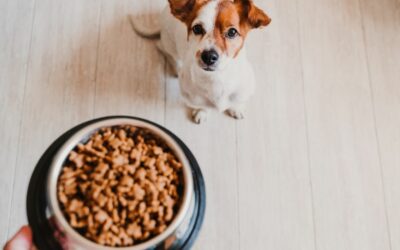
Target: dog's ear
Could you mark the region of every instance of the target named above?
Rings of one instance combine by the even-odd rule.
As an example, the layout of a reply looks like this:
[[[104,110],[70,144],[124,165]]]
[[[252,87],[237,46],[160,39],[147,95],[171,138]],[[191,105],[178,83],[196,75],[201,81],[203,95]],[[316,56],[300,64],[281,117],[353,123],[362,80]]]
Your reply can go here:
[[[242,18],[247,21],[247,22],[251,28],[257,28],[265,26],[267,26],[271,21],[270,17],[262,10],[256,6],[254,4],[252,0],[237,0],[233,1],[238,5],[241,12]]]
[[[171,12],[175,17],[183,22],[187,22],[191,14],[194,9],[196,2],[196,0],[168,0],[170,5]]]

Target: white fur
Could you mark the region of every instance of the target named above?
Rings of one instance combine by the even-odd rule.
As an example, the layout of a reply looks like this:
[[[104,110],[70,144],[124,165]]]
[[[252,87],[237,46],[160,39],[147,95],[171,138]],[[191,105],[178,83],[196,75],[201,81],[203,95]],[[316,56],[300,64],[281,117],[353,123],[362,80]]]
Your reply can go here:
[[[212,31],[214,28],[217,13],[216,8],[217,10],[218,1],[211,1],[211,2],[201,8],[198,14],[198,15],[193,22],[193,26],[195,24],[201,23],[207,32]]]
[[[193,109],[193,118],[198,124],[206,120],[206,110],[214,108],[221,112],[225,112],[232,117],[239,119],[243,118],[243,110],[245,103],[253,93],[254,89],[254,76],[252,68],[246,57],[246,52],[244,47],[234,59],[220,52],[219,62],[215,71],[206,71],[201,67],[198,59],[196,53],[205,49],[215,48],[215,43],[212,36],[212,32],[215,21],[217,1],[212,1],[203,6],[193,24],[201,23],[205,29],[206,33],[202,39],[196,36],[190,36],[188,40],[187,26],[175,18],[171,13],[169,7],[165,8],[161,16],[161,40],[158,46],[160,50],[166,54],[169,61],[174,66],[179,78],[180,87],[183,98],[187,106]]]

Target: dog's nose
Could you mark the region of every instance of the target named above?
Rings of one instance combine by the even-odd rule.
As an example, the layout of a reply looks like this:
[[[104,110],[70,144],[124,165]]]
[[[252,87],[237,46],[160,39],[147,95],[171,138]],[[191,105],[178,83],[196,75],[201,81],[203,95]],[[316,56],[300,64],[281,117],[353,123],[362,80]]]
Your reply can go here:
[[[219,57],[218,53],[213,49],[209,50],[206,50],[202,52],[201,57],[202,61],[207,65],[210,66],[214,65],[217,61]]]

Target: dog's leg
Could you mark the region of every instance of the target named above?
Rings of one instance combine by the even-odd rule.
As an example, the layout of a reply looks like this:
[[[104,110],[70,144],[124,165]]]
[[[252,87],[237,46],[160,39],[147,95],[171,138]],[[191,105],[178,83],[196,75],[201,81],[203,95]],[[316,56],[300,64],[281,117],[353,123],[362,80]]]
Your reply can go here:
[[[167,61],[171,68],[172,72],[171,72],[173,76],[177,77],[178,75],[178,65],[176,61],[163,47],[161,41],[157,41],[156,45],[158,50],[164,55],[167,60]]]
[[[192,109],[192,118],[194,122],[198,124],[206,122],[207,118],[207,110],[203,109]]]
[[[235,119],[243,119],[244,117],[244,105],[242,104],[238,104],[240,105],[236,105],[226,110],[225,113],[231,117]]]

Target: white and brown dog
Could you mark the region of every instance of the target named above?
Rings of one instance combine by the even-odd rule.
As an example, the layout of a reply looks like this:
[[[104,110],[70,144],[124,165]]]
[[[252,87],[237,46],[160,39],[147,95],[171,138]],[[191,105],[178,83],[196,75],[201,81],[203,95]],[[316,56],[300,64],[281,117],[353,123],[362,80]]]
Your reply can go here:
[[[250,0],[169,0],[169,6],[164,9],[160,19],[160,29],[156,31],[149,31],[133,23],[134,28],[137,33],[147,37],[159,34],[161,39],[158,43],[158,48],[166,57],[179,78],[181,92],[186,105],[192,109],[192,116],[195,123],[203,123],[207,118],[207,111],[212,108],[225,112],[232,117],[239,119],[243,118],[243,111],[245,103],[254,92],[255,79],[252,67],[246,57],[244,42],[247,34],[252,29],[268,25],[271,19]]]

